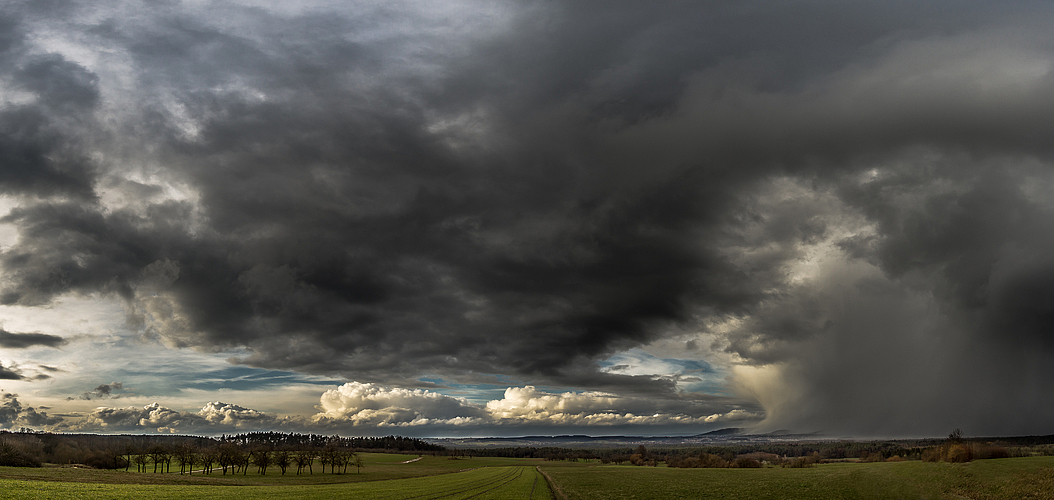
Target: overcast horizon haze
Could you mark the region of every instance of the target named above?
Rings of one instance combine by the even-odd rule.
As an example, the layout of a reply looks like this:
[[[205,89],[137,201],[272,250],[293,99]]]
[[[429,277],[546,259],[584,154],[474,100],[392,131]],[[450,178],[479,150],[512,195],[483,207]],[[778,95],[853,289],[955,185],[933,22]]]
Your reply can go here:
[[[574,2],[151,0],[0,0],[0,428],[69,432],[206,434],[275,431],[428,437],[555,435],[693,435],[727,427],[865,437],[940,437],[959,427],[969,436],[1054,435],[1054,116],[1054,3],[1034,1],[980,2],[741,1]]]

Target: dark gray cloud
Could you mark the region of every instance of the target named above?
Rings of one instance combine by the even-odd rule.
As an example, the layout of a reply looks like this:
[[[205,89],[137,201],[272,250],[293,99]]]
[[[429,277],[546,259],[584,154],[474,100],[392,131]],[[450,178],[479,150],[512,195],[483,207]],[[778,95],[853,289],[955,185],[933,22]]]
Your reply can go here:
[[[60,336],[40,333],[15,333],[0,329],[0,347],[6,348],[21,349],[35,346],[60,347],[68,342]]]
[[[128,395],[127,393],[120,393],[116,392],[124,389],[124,386],[122,382],[113,382],[109,384],[102,384],[90,391],[86,391],[80,396],[76,398],[72,397],[67,398],[67,400],[80,399],[86,400],[119,398]]]
[[[26,378],[21,371],[17,366],[13,366],[5,367],[2,365],[0,365],[0,380],[26,380]]]
[[[1050,6],[1031,2],[998,3],[671,2],[662,8],[631,3],[514,3],[480,15],[443,4],[458,15],[433,15],[396,4],[383,10],[276,12],[215,1],[206,13],[178,4],[133,7],[134,16],[75,1],[60,11],[17,9],[1,42],[3,84],[23,96],[0,109],[0,188],[21,202],[2,221],[17,227],[21,239],[0,251],[4,304],[43,306],[66,294],[112,293],[124,299],[133,328],[173,346],[212,350],[245,348],[235,361],[260,367],[410,385],[426,374],[470,384],[507,376],[533,383],[678,399],[676,380],[600,369],[598,362],[615,353],[690,332],[711,336],[710,350],[753,368],[778,367],[815,413],[793,414],[744,380],[768,411],[793,424],[882,421],[870,411],[912,386],[915,401],[939,401],[949,379],[983,365],[1012,374],[976,389],[984,394],[1016,381],[1026,388],[1000,403],[1031,408],[1034,424],[1050,411],[1027,402],[1050,387],[1035,374],[1050,364],[1054,262],[1049,257],[1049,184],[1052,79]],[[858,377],[828,378],[839,368],[882,363],[877,354],[916,353],[920,341],[931,351],[906,358],[936,368],[924,384],[893,376],[885,387]],[[49,23],[69,29],[93,57],[66,53],[27,33]],[[934,409],[936,425],[967,426]],[[834,411],[839,401],[860,401],[847,412]],[[694,357],[707,348],[688,338]]]
[[[24,20],[16,16],[0,18],[5,33],[0,42],[0,60],[5,64],[0,79],[4,87],[6,104],[0,112],[0,162],[5,166],[0,172],[0,192],[9,195],[60,195],[91,198],[94,168],[86,156],[79,133],[73,132],[73,126],[90,124],[85,121],[99,99],[97,78],[91,71],[59,54],[37,54],[26,47]]]

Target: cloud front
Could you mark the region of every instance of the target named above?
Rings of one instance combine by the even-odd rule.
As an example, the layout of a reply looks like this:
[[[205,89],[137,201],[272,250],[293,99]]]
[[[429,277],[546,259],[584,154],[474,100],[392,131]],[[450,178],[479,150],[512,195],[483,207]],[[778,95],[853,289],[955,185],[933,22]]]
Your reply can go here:
[[[72,405],[84,429],[338,428],[531,429],[707,429],[720,425],[867,435],[942,434],[957,426],[976,434],[1049,433],[1054,355],[1054,205],[1051,201],[1054,62],[1050,7],[1030,2],[862,5],[839,2],[662,3],[646,7],[629,2],[367,3],[300,2],[273,6],[217,0],[184,3],[8,2],[0,14],[0,315],[0,378],[23,394]],[[349,382],[323,393],[313,414],[214,402],[197,411],[192,388],[172,366],[189,354],[245,367]],[[167,375],[154,375],[106,353],[119,349],[151,356]],[[83,401],[119,395],[133,406],[90,410]],[[48,315],[76,303],[86,325]],[[8,422],[51,420],[10,405]],[[99,373],[100,380],[71,382],[84,373]],[[78,348],[98,358],[75,359]]]

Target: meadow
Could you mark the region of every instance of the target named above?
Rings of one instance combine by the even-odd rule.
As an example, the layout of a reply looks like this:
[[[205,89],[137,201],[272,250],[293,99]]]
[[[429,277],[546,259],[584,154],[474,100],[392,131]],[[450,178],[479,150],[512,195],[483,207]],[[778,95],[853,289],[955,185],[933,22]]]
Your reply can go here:
[[[1009,458],[956,464],[914,461],[867,463],[830,463],[808,468],[710,469],[684,469],[601,464],[596,461],[565,462],[507,458],[463,458],[455,460],[445,457],[362,453],[366,466],[360,473],[312,474],[181,475],[176,473],[144,473],[55,467],[35,468],[0,467],[0,498],[51,499],[84,498],[231,499],[264,498],[308,500],[339,498],[374,499],[611,499],[821,499],[1054,499],[1054,457]]]

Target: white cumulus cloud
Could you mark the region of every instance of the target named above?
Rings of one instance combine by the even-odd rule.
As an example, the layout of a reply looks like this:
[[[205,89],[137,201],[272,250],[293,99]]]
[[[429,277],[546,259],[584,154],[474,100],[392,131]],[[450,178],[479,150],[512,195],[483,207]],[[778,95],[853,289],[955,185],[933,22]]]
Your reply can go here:
[[[321,411],[310,420],[316,425],[326,427],[349,425],[356,427],[405,427],[427,425],[470,427],[499,426],[503,427],[564,425],[609,426],[640,424],[651,425],[698,425],[758,421],[764,416],[737,408],[723,413],[671,411],[656,411],[652,401],[639,398],[623,397],[601,392],[576,392],[550,393],[531,386],[507,388],[502,399],[493,400],[483,405],[476,405],[463,398],[457,398],[426,390],[390,388],[368,383],[349,382],[322,394],[319,407]]]
[[[335,389],[326,391],[320,398],[319,412],[311,419],[317,424],[349,423],[355,426],[411,426],[431,424],[446,425],[463,425],[482,422],[485,416],[481,408],[464,399],[447,396],[436,392],[418,389],[388,388],[368,383],[348,382]]]
[[[151,430],[170,433],[214,433],[282,427],[283,420],[271,415],[255,410],[231,404],[219,402],[208,402],[199,412],[184,412],[165,407],[155,402],[144,407],[127,407],[121,408],[99,407],[92,411],[83,420],[68,425],[66,430],[85,431],[140,431]]]

